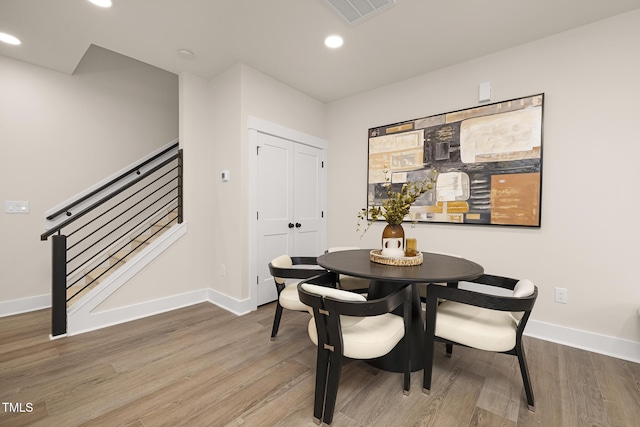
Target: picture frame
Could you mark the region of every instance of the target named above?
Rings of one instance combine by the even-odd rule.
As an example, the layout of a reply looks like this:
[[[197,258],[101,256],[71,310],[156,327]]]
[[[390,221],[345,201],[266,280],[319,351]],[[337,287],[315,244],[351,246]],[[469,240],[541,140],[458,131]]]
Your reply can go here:
[[[416,200],[405,220],[420,223],[441,223],[541,227],[541,203],[544,93],[493,103],[372,128],[368,130],[368,154],[367,207],[380,206],[388,191],[384,185],[390,183],[393,190],[398,191],[404,183],[435,178],[435,188],[428,191]]]

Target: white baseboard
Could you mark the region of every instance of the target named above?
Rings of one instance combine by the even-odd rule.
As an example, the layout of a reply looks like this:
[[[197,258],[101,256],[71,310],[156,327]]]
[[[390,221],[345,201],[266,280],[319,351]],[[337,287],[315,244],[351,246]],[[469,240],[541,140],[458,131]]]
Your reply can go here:
[[[640,342],[622,339],[585,331],[534,320],[528,320],[524,334],[525,335],[544,340],[609,356],[638,363],[640,363]]]
[[[68,319],[80,319],[81,322],[83,317],[87,316],[97,307],[111,295],[124,285],[163,252],[169,248],[187,232],[187,222],[174,225],[147,246],[135,257],[117,269],[103,281],[100,285],[92,289],[71,306],[68,311]]]
[[[212,289],[208,288],[208,301],[215,305],[216,305],[239,316],[246,314],[253,311],[252,303],[251,299],[239,300]]]
[[[204,302],[208,302],[216,305],[239,316],[250,313],[250,300],[238,300],[209,288],[198,290],[117,308],[98,312],[92,311],[77,317],[70,317],[68,321],[68,329],[67,334],[71,336],[143,318]]]
[[[28,312],[34,311],[51,307],[51,293],[42,295],[6,301],[0,301],[0,317],[3,317]]]
[[[249,313],[252,309],[250,299],[240,300],[209,288],[199,290],[96,313],[92,313],[88,316],[83,316],[82,322],[74,323],[70,318],[68,335],[74,335],[154,315],[203,302],[208,302],[216,305],[239,316]],[[613,357],[634,362],[640,364],[640,342],[622,339],[534,320],[529,320],[524,335]],[[0,302],[0,317],[49,308],[51,296],[47,294],[28,298]]]
[[[207,291],[204,289],[190,292],[135,304],[127,306],[103,311],[86,313],[80,318],[69,317],[68,321],[68,329],[67,334],[71,336],[147,317],[203,302],[207,301]]]

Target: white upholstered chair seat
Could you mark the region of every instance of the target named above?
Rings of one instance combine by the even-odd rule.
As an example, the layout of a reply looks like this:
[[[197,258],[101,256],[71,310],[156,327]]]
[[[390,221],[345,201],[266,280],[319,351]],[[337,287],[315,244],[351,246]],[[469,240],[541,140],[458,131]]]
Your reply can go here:
[[[281,292],[279,296],[279,301],[281,306],[285,308],[290,310],[303,311],[308,311],[309,307],[302,303],[299,298],[297,289],[298,281],[292,283],[287,285]]]
[[[343,356],[355,359],[370,359],[382,356],[390,352],[404,336],[404,326],[403,317],[388,313],[386,314],[362,318],[351,318],[360,320],[348,326],[342,326],[343,350]],[[314,344],[318,344],[317,330],[314,317],[309,322],[308,329],[309,335]],[[341,324],[345,318],[351,316],[341,316]]]
[[[438,307],[435,335],[445,339],[451,340],[467,346],[489,351],[501,352],[513,349],[516,342],[516,321],[510,312],[492,310],[450,301],[444,301]]]

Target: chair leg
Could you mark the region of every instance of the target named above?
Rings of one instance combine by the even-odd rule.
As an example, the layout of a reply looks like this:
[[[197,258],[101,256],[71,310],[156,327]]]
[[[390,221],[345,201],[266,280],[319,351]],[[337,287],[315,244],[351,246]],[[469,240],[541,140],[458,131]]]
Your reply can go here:
[[[529,374],[528,369],[527,363],[522,343],[519,339],[516,345],[516,354],[518,358],[519,363],[524,386],[528,405],[528,409],[533,412],[535,411],[534,402],[534,396]]]
[[[424,350],[425,355],[424,364],[423,391],[425,394],[429,394],[431,386],[433,365],[434,353],[435,348],[434,344],[435,334],[435,324],[436,316],[435,303],[431,306],[435,309],[427,309],[427,318],[425,327]]]
[[[410,392],[411,364],[412,355],[411,352],[412,343],[411,336],[412,335],[410,319],[411,319],[412,309],[411,303],[412,301],[411,294],[407,294],[404,305],[404,329],[405,333],[403,338],[404,344],[404,365],[403,394],[408,396]],[[416,286],[415,284],[411,286]]]
[[[277,300],[276,310],[275,312],[273,324],[271,336],[271,341],[275,340],[276,336],[278,332],[280,321],[282,316],[283,308]]]
[[[446,346],[446,357],[451,358],[452,356],[453,345],[447,343]]]
[[[404,363],[404,367],[403,390],[403,394],[408,396],[410,393],[411,370],[411,365],[410,350],[405,353],[406,354]]]
[[[327,377],[329,362],[329,351],[322,348],[322,344],[319,343],[317,351],[316,378],[315,384],[314,407],[314,420],[318,425],[322,423],[325,400]]]
[[[432,378],[433,363],[434,353],[434,343],[433,339],[429,340],[425,340],[424,346],[425,348],[425,355],[423,383],[423,392],[429,395],[431,386]]]
[[[336,403],[338,387],[341,375],[342,355],[335,351],[331,351],[329,358],[329,368],[327,384],[323,422],[327,424],[331,424]]]

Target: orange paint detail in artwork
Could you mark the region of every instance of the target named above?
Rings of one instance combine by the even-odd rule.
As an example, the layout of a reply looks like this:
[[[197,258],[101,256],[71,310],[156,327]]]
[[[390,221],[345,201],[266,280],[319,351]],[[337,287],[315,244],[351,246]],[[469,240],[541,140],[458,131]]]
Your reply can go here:
[[[525,173],[523,174],[515,174],[493,175],[491,181],[491,224],[539,226],[540,192],[540,173]]]
[[[469,212],[469,204],[465,201],[448,201],[447,204],[447,213],[464,213]],[[432,206],[427,207],[426,211],[430,213],[444,213],[444,202],[437,202],[437,204]]]

